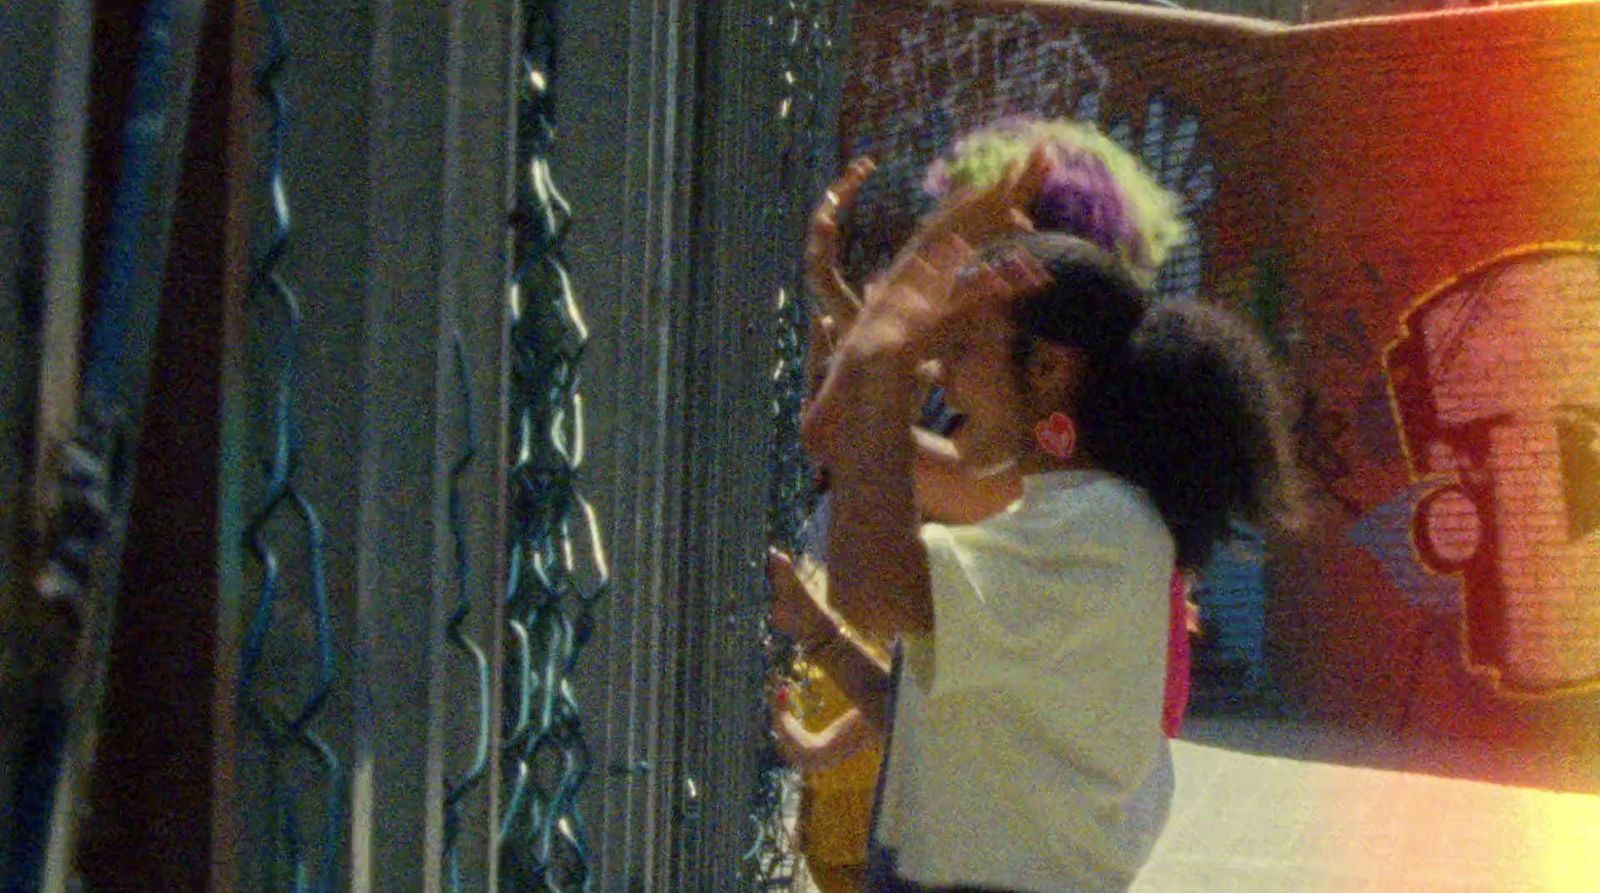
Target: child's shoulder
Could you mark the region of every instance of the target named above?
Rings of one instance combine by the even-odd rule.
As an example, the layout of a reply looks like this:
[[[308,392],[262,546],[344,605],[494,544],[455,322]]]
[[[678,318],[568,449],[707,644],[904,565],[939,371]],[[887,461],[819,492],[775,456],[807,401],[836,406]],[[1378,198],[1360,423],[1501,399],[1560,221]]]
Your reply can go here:
[[[1096,471],[1066,471],[1027,476],[1024,480],[1024,496],[1006,510],[973,525],[949,526],[934,524],[925,525],[922,538],[930,547],[953,546],[958,548],[1009,547],[1053,553],[1077,545],[1099,552],[1101,547],[1115,552],[1170,543],[1170,535],[1154,504],[1142,489],[1112,474]]]
[[[1030,476],[1025,481],[1024,497],[1019,502],[1019,508],[1045,514],[1092,514],[1122,518],[1131,521],[1160,521],[1159,513],[1150,497],[1142,488],[1112,473],[1095,470],[1053,472]]]
[[[1139,547],[1170,544],[1170,534],[1155,504],[1144,490],[1120,477],[1109,473],[1095,472],[1061,472],[1037,476],[1042,478],[1018,505],[1018,521],[1029,527],[1047,527],[1066,533],[1069,538],[1088,540],[1121,547]]]

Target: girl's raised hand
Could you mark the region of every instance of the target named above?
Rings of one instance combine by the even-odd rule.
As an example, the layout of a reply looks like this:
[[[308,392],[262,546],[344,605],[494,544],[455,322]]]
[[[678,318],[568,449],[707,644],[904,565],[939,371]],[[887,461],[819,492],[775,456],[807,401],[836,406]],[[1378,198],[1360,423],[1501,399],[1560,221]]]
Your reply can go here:
[[[1025,210],[1038,194],[1051,165],[1044,149],[1038,148],[987,189],[958,191],[924,221],[916,235],[900,252],[886,274],[866,287],[865,315],[877,322],[890,318],[910,347],[930,335],[941,320],[951,317],[974,302],[1006,300],[1023,289],[1043,284],[1043,272],[1028,260],[1016,255],[979,264],[979,249],[1005,236],[1033,230]]]
[[[951,195],[932,213],[923,220],[917,232],[897,256],[886,277],[891,281],[912,258],[929,255],[939,243],[955,238],[967,245],[982,247],[1006,235],[1032,231],[1032,223],[1026,211],[1037,197],[1050,171],[1051,162],[1045,147],[1036,147],[1024,161],[1013,165],[998,182],[985,189],[964,189]]]
[[[804,259],[805,282],[808,289],[820,302],[823,313],[822,320],[832,320],[828,327],[841,334],[849,329],[861,305],[860,299],[843,274],[840,256],[840,214],[851,211],[865,181],[876,169],[870,158],[862,157],[854,160],[830,186],[814,209],[808,225]]]
[[[928,309],[949,311],[947,303],[956,275],[973,260],[973,246],[983,246],[1003,236],[1033,229],[1025,210],[1032,204],[1049,172],[1050,162],[1044,148],[1038,148],[989,188],[956,192],[923,221],[918,231],[897,256],[887,273],[868,286],[882,300],[898,289],[909,288],[942,306]],[[804,267],[807,288],[820,302],[821,317],[814,312],[807,363],[808,379],[819,382],[834,348],[851,331],[865,303],[841,272],[840,215],[851,211],[867,178],[876,170],[870,158],[856,158],[831,185],[814,209],[808,225]]]
[[[802,440],[810,454],[826,466],[853,440],[840,434],[848,406],[882,403],[909,421],[921,399],[913,370],[928,354],[937,331],[969,301],[1009,301],[1023,288],[1043,282],[1042,271],[1019,262],[1010,269],[976,262],[979,248],[1004,235],[1032,230],[1025,210],[1035,199],[1049,170],[1049,156],[1037,150],[988,189],[958,192],[924,221],[917,235],[902,249],[887,272],[866,285],[861,306],[848,329],[834,323],[840,353],[849,357],[845,376],[835,367],[802,419]],[[888,362],[908,375],[859,374],[861,369]],[[818,239],[830,238],[838,229],[827,222],[812,233]],[[819,245],[809,255],[819,262],[838,253]],[[959,276],[964,287],[955,289]]]
[[[981,255],[957,235],[946,235],[903,261],[893,279],[868,284],[866,306],[858,324],[863,341],[875,341],[913,359],[922,359],[931,348],[931,342],[944,322],[982,304],[1002,305],[1048,284],[1048,275],[1034,258],[1019,249],[990,256]]]

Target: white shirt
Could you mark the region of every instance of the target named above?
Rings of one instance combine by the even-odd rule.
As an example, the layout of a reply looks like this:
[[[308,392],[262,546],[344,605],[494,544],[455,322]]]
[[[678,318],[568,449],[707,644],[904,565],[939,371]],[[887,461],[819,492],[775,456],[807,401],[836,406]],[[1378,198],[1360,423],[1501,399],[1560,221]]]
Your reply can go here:
[[[1077,471],[1025,477],[1023,498],[999,515],[969,526],[926,525],[921,533],[930,559],[935,633],[906,637],[876,833],[877,842],[896,852],[901,877],[929,886],[972,885],[1042,893],[1123,891],[1131,884],[1165,821],[1172,791],[1170,757],[1161,725],[1174,546],[1169,532],[1143,491],[1108,473]]]

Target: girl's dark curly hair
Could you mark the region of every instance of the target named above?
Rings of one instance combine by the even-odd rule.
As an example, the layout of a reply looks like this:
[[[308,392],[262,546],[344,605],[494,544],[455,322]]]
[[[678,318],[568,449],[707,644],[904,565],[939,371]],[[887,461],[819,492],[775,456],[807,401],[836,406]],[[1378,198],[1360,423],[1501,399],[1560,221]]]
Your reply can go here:
[[[1301,485],[1292,459],[1287,410],[1279,374],[1262,339],[1237,317],[1217,307],[1186,299],[1154,304],[1113,255],[1090,243],[1056,233],[1037,233],[1008,240],[999,250],[1023,249],[1045,268],[1051,284],[1016,301],[1011,315],[1020,332],[1013,343],[1013,364],[1024,383],[1035,343],[1042,340],[1080,351],[1086,362],[1072,411],[1087,458],[1096,466],[1136,484],[1150,495],[1175,539],[1179,567],[1198,570],[1227,536],[1233,518],[1278,529],[1296,529],[1301,523]]]

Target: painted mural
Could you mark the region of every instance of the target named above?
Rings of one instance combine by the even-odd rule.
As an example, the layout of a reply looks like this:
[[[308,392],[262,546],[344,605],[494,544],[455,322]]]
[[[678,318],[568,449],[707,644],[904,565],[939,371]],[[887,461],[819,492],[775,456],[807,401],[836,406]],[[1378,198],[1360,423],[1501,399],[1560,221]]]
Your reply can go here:
[[[1408,469],[1416,482],[1409,520],[1410,544],[1430,573],[1460,579],[1464,654],[1472,667],[1517,694],[1540,694],[1593,686],[1600,678],[1600,556],[1600,340],[1600,253],[1586,245],[1532,246],[1510,251],[1431,290],[1406,312],[1384,358]]]
[[[1201,652],[1235,694],[1278,682],[1301,709],[1347,720],[1478,734],[1515,720],[1531,701],[1600,704],[1600,442],[1600,267],[1599,130],[1572,122],[1600,120],[1600,4],[1543,5],[1304,27],[1081,3],[884,0],[856,19],[841,127],[842,155],[872,154],[881,166],[851,224],[849,255],[858,274],[880,261],[915,225],[922,167],[959,132],[1009,113],[1067,115],[1093,121],[1143,158],[1184,199],[1197,236],[1160,283],[1163,296],[1213,300],[1255,318],[1291,372],[1298,402],[1297,450],[1315,490],[1317,528],[1305,542],[1266,541],[1246,529],[1220,556],[1201,592],[1210,618]]]

